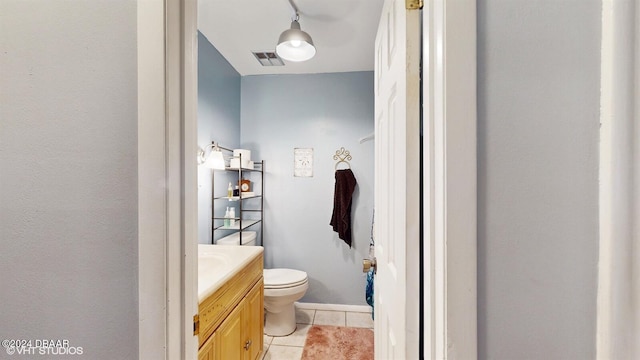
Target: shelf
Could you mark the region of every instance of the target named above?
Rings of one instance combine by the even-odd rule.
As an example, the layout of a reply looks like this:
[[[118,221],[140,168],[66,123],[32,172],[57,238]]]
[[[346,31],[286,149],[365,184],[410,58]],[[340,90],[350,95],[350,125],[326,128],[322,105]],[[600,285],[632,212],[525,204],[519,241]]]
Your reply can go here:
[[[240,222],[237,218],[236,220],[236,224],[233,226],[228,226],[230,227],[224,226],[220,226],[213,229],[216,230],[240,230]],[[242,223],[242,230],[261,222],[263,220],[243,220]],[[216,219],[225,219],[223,218],[213,218]]]
[[[243,172],[262,172],[262,169],[258,169],[242,168],[236,168],[226,167],[225,170],[228,171],[232,171],[236,172],[240,170]]]
[[[239,167],[225,167],[225,169],[223,170],[238,172],[236,171],[249,172],[262,172],[263,170],[263,163],[261,162],[255,162],[254,164],[254,168],[249,168],[243,167],[237,168]]]
[[[214,200],[216,200],[227,199],[227,200],[232,202],[237,201],[241,199],[243,200],[255,198],[260,198],[263,196],[261,195],[255,195],[251,196],[247,196],[237,197],[239,196],[229,197],[226,196],[222,197],[215,197]]]
[[[225,155],[226,167],[213,172],[212,176],[211,191],[212,195],[215,194],[215,184],[218,177],[222,177],[226,188],[227,181],[231,184],[236,183],[241,187],[249,181],[250,189],[244,187],[245,190],[251,190],[253,191],[240,192],[238,196],[211,196],[212,202],[212,222],[211,226],[212,232],[219,231],[237,232],[251,227],[259,232],[259,241],[257,238],[257,243],[263,245],[264,197],[264,185],[265,161],[253,161],[253,168],[247,168],[243,166],[238,167],[242,162],[242,156]],[[234,208],[235,222],[234,226],[226,226],[222,225],[225,218],[220,216],[224,213],[224,206],[230,208]],[[219,146],[221,150],[232,154],[235,150]],[[229,195],[228,191],[220,194]],[[212,243],[216,235],[212,236]],[[248,217],[245,213],[251,213]],[[229,166],[232,162],[234,167]],[[247,203],[243,200],[249,200]]]

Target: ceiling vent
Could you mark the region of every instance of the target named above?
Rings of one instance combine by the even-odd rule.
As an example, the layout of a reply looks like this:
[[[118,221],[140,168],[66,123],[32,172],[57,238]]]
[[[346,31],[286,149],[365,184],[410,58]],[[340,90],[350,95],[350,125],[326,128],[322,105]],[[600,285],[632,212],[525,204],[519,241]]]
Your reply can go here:
[[[273,51],[252,51],[252,53],[262,66],[284,66],[282,59]]]

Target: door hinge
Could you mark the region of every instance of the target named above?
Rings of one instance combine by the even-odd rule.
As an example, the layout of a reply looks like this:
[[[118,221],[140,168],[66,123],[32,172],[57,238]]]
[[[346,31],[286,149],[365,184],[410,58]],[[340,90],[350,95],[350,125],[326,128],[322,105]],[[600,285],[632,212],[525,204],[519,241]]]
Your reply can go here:
[[[199,321],[199,315],[197,314],[193,316],[193,335],[198,335],[199,333],[200,322]]]
[[[423,7],[423,0],[405,0],[406,8],[407,10],[411,10],[422,9]]]

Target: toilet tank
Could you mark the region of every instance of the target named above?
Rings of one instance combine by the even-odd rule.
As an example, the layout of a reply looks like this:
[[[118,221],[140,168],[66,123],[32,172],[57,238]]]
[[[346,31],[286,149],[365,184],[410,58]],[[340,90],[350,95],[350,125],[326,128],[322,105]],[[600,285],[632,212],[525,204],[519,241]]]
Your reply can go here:
[[[218,245],[240,245],[240,232],[236,232],[232,234],[217,240],[216,243]],[[242,245],[247,245],[252,246],[256,245],[256,231],[242,231]]]

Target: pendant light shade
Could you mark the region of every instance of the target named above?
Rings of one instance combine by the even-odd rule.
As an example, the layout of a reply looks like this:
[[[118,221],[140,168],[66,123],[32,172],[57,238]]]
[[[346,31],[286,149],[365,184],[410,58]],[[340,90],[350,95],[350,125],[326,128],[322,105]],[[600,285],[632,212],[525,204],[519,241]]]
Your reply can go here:
[[[314,57],[317,52],[310,35],[301,30],[299,22],[298,23],[297,19],[292,21],[290,29],[284,31],[280,36],[276,49],[277,55],[283,59],[290,61],[299,62],[306,61]]]

